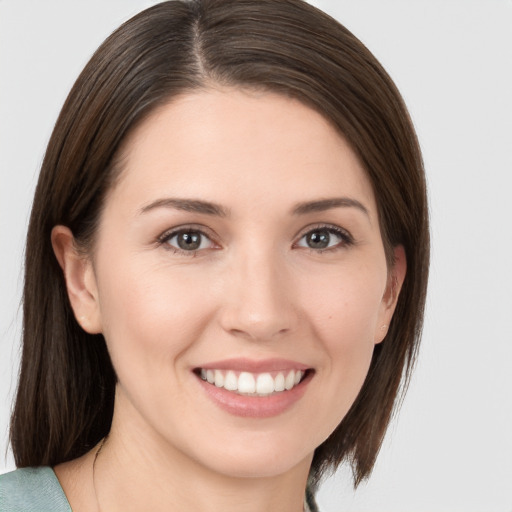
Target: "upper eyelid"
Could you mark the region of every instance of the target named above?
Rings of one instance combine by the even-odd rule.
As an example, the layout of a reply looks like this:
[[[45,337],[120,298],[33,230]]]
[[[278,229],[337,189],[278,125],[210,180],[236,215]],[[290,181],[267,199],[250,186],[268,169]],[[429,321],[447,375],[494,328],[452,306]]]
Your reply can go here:
[[[184,225],[168,229],[156,238],[156,243],[158,247],[163,247],[166,251],[170,251],[183,256],[191,257],[196,256],[208,249],[211,250],[222,248],[216,238],[205,231],[211,231],[203,226],[199,227],[195,227],[192,225]],[[187,250],[177,247],[170,243],[171,240],[182,232],[196,232],[208,239],[212,246],[207,248],[200,248]]]
[[[211,229],[203,225],[195,224],[186,224],[170,228],[164,231],[159,235],[158,234],[157,240],[160,242],[167,240],[180,233],[188,231],[193,231],[198,232],[205,236],[213,241],[216,241],[218,237],[216,235]]]
[[[354,241],[354,238],[350,231],[337,225],[328,223],[317,223],[313,224],[307,226],[303,228],[295,235],[294,239],[296,240],[301,238],[306,235],[310,232],[316,230],[322,229],[331,230],[338,233],[342,234]]]

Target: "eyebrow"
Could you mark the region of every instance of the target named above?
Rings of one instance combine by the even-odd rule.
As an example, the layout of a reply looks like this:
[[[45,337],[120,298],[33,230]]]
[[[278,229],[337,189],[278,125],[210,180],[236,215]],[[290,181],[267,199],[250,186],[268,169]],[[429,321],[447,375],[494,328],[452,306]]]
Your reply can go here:
[[[293,208],[292,212],[296,215],[302,215],[317,212],[322,212],[330,209],[342,207],[356,208],[361,211],[370,218],[368,209],[359,201],[351,198],[343,197],[338,198],[331,198],[300,203]]]
[[[173,198],[163,198],[154,201],[142,208],[139,213],[143,214],[158,208],[170,208],[195,213],[224,217],[228,215],[227,210],[221,206],[210,202],[200,200]]]
[[[191,199],[171,198],[160,198],[141,208],[139,213],[143,214],[158,208],[170,208],[195,213],[224,217],[228,216],[228,211],[223,207],[217,204],[207,201]],[[344,207],[348,207],[357,208],[369,217],[368,209],[359,201],[351,198],[343,197],[338,198],[331,198],[299,203],[292,210],[293,215],[303,215],[311,213],[320,212],[335,208]]]

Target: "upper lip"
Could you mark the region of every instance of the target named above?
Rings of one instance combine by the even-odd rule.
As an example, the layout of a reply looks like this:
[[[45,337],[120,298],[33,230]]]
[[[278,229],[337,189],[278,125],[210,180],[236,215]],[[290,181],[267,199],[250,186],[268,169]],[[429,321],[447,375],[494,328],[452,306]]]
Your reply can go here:
[[[244,371],[252,373],[260,373],[276,371],[301,370],[305,371],[311,368],[311,367],[296,361],[278,358],[274,358],[261,360],[256,360],[245,358],[233,358],[202,364],[196,368],[216,370],[214,369],[223,370]]]

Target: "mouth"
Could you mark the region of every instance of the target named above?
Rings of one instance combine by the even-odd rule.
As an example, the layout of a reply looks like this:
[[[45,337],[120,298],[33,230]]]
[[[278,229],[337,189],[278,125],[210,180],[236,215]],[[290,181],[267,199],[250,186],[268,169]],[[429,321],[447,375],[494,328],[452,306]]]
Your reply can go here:
[[[315,371],[311,369],[291,369],[280,371],[274,371],[255,373],[247,371],[242,371],[208,368],[195,368],[194,373],[204,382],[237,395],[253,397],[267,397],[289,392],[298,386]]]
[[[316,373],[315,369],[297,361],[275,358],[256,360],[248,358],[236,358],[209,362],[193,368],[193,374],[208,399],[214,404],[231,415],[246,418],[262,419],[276,417],[293,410],[295,404],[299,402],[306,393]]]

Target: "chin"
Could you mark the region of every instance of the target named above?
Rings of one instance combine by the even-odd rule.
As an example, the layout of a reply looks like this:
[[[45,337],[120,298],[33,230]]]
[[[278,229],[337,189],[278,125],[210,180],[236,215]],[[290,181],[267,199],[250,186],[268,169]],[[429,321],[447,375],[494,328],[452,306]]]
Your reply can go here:
[[[263,439],[248,439],[244,441],[220,442],[212,445],[202,453],[200,458],[196,456],[196,461],[205,466],[215,473],[228,477],[241,478],[273,478],[287,473],[300,466],[306,467],[308,472],[313,457],[314,447],[306,451],[304,442],[290,443],[290,439],[284,442],[276,438],[262,443]],[[215,450],[215,446],[223,446],[223,451]],[[205,452],[209,453],[205,459]]]
[[[278,458],[275,453],[271,458],[256,457],[248,458],[238,458],[230,457],[224,460],[217,460],[214,466],[210,466],[214,472],[232,478],[262,479],[267,478],[275,478],[288,473],[299,466],[310,466],[312,459],[312,454],[304,459],[297,460],[297,458],[289,459],[280,452]]]

